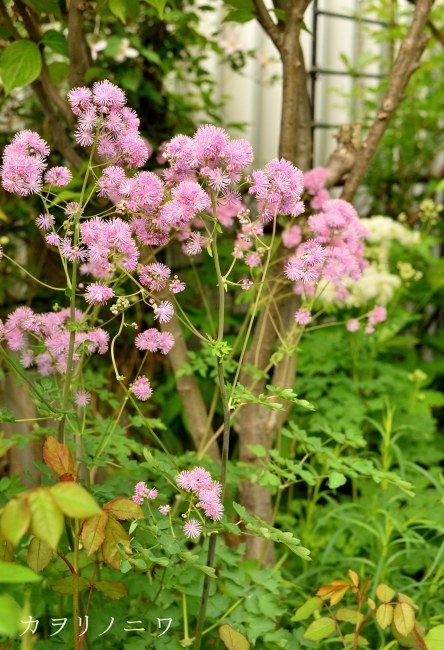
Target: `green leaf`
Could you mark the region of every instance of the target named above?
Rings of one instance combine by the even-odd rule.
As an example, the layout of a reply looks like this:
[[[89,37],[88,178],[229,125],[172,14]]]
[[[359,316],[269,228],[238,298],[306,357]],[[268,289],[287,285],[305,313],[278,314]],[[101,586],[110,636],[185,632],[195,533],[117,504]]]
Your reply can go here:
[[[250,650],[250,644],[245,636],[236,630],[228,624],[224,624],[219,627],[219,634],[220,638],[228,650]]]
[[[48,566],[53,556],[53,551],[48,545],[35,537],[33,537],[28,548],[27,559],[28,566],[34,571],[38,573]]]
[[[16,418],[14,414],[6,409],[7,408],[1,408],[0,411],[0,422],[15,422]]]
[[[441,650],[444,646],[444,624],[442,624],[430,629],[424,638],[427,646],[427,650]]]
[[[34,42],[24,39],[12,43],[5,49],[0,58],[0,71],[4,86],[6,96],[14,89],[31,83],[38,78],[41,70],[41,54],[39,48]]]
[[[100,514],[101,510],[93,497],[80,485],[74,482],[64,482],[56,485],[50,488],[51,495],[56,503],[63,513],[72,518],[81,519],[87,518],[95,514]]]
[[[161,21],[164,19],[164,10],[167,3],[167,0],[145,0],[146,2],[156,10]]]
[[[335,623],[331,618],[327,617],[320,617],[311,623],[303,635],[305,639],[316,641],[327,638],[334,632],[335,628]]]
[[[0,522],[0,526],[3,536],[14,545],[16,546],[28,529],[31,521],[31,512],[26,499],[22,498],[14,498],[5,507]]]
[[[128,19],[134,22],[138,20],[140,9],[140,0],[109,0],[109,7],[112,13],[124,23],[126,23]]]
[[[285,532],[273,527],[259,517],[250,515],[243,506],[233,501],[233,506],[235,510],[241,518],[246,523],[246,528],[254,534],[265,539],[286,545],[291,551],[306,561],[311,561],[310,552],[307,548],[300,546],[300,540],[294,537],[291,532]]]
[[[228,12],[228,13],[224,18],[222,22],[235,22],[243,24],[252,20],[256,17],[255,14],[247,11],[239,10],[233,10]]]
[[[95,583],[94,586],[97,590],[101,592],[107,597],[111,599],[116,600],[124,597],[128,594],[125,584],[121,582],[114,582],[103,580]]]
[[[0,635],[4,635],[10,638],[14,638],[17,634],[19,628],[21,616],[21,609],[17,602],[8,594],[0,595],[0,610],[1,614],[0,619]],[[10,647],[6,643],[4,647]]]
[[[323,602],[321,598],[317,597],[313,597],[308,599],[305,603],[298,608],[290,621],[294,622],[307,619],[310,616],[316,611],[322,608]]]
[[[53,51],[66,57],[68,57],[68,47],[66,39],[61,32],[51,29],[46,31],[43,35],[40,42]]]
[[[345,484],[347,480],[344,474],[337,472],[333,471],[329,476],[328,482],[328,486],[332,489],[335,489]]]
[[[19,584],[29,582],[39,582],[42,578],[29,568],[18,564],[0,561],[0,583],[5,583],[12,584],[10,583]]]
[[[364,637],[360,635],[359,635],[357,639],[357,647],[359,648],[368,646],[368,640]],[[352,633],[344,635],[344,638],[347,644],[348,644],[347,647],[351,647],[351,644],[353,644],[355,640],[355,633]]]
[[[56,16],[60,16],[60,8],[57,0],[24,0],[25,4],[29,6],[34,12],[42,14],[53,14]]]
[[[53,582],[51,586],[53,590],[59,593],[66,595],[73,595],[73,576],[71,575]],[[79,592],[80,592],[90,587],[90,584],[88,580],[81,576],[79,576],[78,579]]]
[[[56,549],[64,528],[64,519],[63,514],[56,504],[48,490],[43,488],[38,488],[29,494],[29,502],[31,513],[31,531],[35,537],[43,541],[54,550]]]

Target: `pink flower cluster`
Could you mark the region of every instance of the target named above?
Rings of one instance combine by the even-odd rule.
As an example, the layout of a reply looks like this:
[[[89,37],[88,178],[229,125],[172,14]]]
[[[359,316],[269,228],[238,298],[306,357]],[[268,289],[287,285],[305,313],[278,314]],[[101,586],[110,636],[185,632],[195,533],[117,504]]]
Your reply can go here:
[[[155,488],[148,488],[145,482],[138,482],[135,487],[134,492],[132,499],[137,505],[142,505],[145,499],[148,500],[154,500],[158,494],[158,490]]]
[[[128,273],[136,269],[139,256],[139,251],[131,234],[131,230],[128,224],[120,218],[104,219],[96,217],[83,221],[80,230],[80,242],[84,245],[82,258],[86,262],[79,267],[82,273],[89,273],[98,278],[109,279],[113,274],[116,266],[121,265]]]
[[[368,323],[365,329],[366,334],[370,334],[374,332],[374,328],[377,324],[385,321],[387,316],[387,310],[382,306],[376,306],[368,313]]]
[[[222,517],[224,508],[220,498],[222,490],[222,485],[218,482],[212,480],[210,473],[201,467],[197,467],[192,470],[180,472],[176,478],[177,485],[188,492],[192,492],[198,499],[196,507],[203,509],[206,516],[214,521],[219,521]]]
[[[43,185],[43,172],[47,166],[46,158],[49,154],[49,145],[36,133],[29,130],[24,130],[17,133],[16,134],[10,144],[5,147],[2,159],[1,172],[3,188],[9,192],[23,196],[39,192]]]
[[[137,335],[135,341],[135,345],[139,350],[144,351],[156,352],[158,351],[165,355],[171,350],[175,342],[174,336],[169,332],[161,332],[155,328],[150,328]]]
[[[10,349],[21,354],[21,362],[24,367],[36,366],[41,375],[46,376],[58,373],[64,374],[66,370],[70,335],[68,324],[70,316],[70,310],[66,309],[56,312],[38,314],[28,307],[19,307],[9,315],[5,323],[1,328],[3,334]],[[100,328],[87,331],[77,331],[75,335],[75,343],[74,362],[78,361],[80,357],[79,346],[84,342],[88,353],[95,353],[104,354],[108,348],[109,334]],[[76,310],[76,321],[81,323],[83,315],[80,310]],[[42,344],[45,350],[41,352]]]
[[[145,376],[141,375],[134,381],[130,387],[130,391],[141,401],[147,401],[151,397],[153,392],[149,379]]]
[[[304,174],[304,187],[308,194],[312,195],[313,197],[310,204],[313,209],[322,209],[323,203],[329,199],[328,191],[324,188],[328,173],[328,169],[321,167],[317,167]]]
[[[254,182],[249,189],[249,193],[255,195],[258,201],[259,213],[264,222],[270,221],[277,215],[297,216],[304,212],[304,205],[300,199],[303,191],[303,173],[291,163],[284,159],[272,159],[263,170],[254,171],[252,175]]]
[[[93,83],[92,91],[86,87],[73,88],[67,96],[73,112],[78,118],[78,125],[75,135],[77,142],[82,146],[91,146],[96,140],[98,153],[104,158],[111,161],[117,165],[125,165],[130,168],[138,168],[143,166],[152,153],[152,148],[142,137],[139,132],[139,126],[140,122],[135,112],[131,109],[126,107],[126,99],[124,91],[107,80]]]
[[[253,162],[253,152],[251,146],[246,140],[231,139],[224,129],[208,124],[200,127],[192,138],[184,135],[175,136],[164,148],[164,154],[171,166],[164,173],[167,184],[172,185],[184,180],[194,179],[196,172],[200,172],[210,188],[216,192],[226,196],[230,194],[232,185],[238,183],[244,170]]]
[[[368,234],[366,230],[361,224],[354,208],[348,203],[340,199],[324,201],[322,211],[309,217],[308,224],[314,237],[298,247],[295,254],[288,259],[285,265],[285,276],[296,283],[294,289],[297,293],[313,296],[320,279],[334,283],[339,299],[345,299],[348,294],[343,282],[349,278],[357,280],[368,263],[363,257],[364,245],[363,240]]]

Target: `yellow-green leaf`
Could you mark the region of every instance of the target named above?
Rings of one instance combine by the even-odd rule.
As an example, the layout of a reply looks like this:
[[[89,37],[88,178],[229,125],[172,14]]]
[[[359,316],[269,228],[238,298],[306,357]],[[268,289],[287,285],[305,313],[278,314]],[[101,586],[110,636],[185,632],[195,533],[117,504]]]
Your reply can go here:
[[[228,624],[224,624],[219,627],[219,634],[220,638],[228,650],[250,650],[250,644],[245,636],[236,630]]]
[[[17,545],[21,538],[25,534],[29,527],[31,519],[31,512],[26,499],[22,498],[15,498],[8,502],[3,511],[0,523],[2,533],[5,538],[10,541],[13,545]]]
[[[376,613],[376,618],[377,622],[382,629],[384,629],[391,625],[393,618],[393,606],[384,603],[377,608]]]
[[[0,529],[0,561],[12,562],[14,557],[14,549],[13,544],[2,535]]]
[[[33,537],[28,548],[27,557],[27,565],[37,573],[38,573],[48,566],[53,556],[53,551],[46,543],[35,537]]]
[[[145,518],[144,517],[143,511],[140,506],[131,500],[125,497],[117,497],[106,504],[103,509],[121,520],[128,520]]]
[[[66,482],[57,484],[50,488],[51,494],[54,500],[62,512],[68,516],[77,519],[84,519],[96,514],[100,514],[101,510],[94,498],[80,485],[74,482]]]
[[[341,621],[352,623],[354,625],[358,624],[362,621],[363,617],[362,613],[357,611],[350,608],[342,607],[337,610],[336,614],[336,618]]]
[[[0,635],[4,635],[9,638],[14,638],[19,630],[19,625],[21,617],[21,608],[15,600],[8,594],[0,595],[0,610],[1,614],[0,619]],[[10,647],[9,643],[4,645],[5,648]]]
[[[350,569],[348,570],[348,574],[354,586],[358,588],[359,584],[360,579],[358,574],[354,571]]]
[[[320,617],[320,618],[312,622],[306,630],[304,634],[304,638],[311,640],[316,641],[327,638],[335,631],[335,623],[331,618],[327,617]]]
[[[344,638],[347,644],[348,644],[347,647],[351,647],[355,640],[355,633],[351,633],[349,634],[344,635]],[[364,637],[360,635],[359,634],[357,641],[357,648],[369,646],[368,645],[368,640]]]
[[[398,603],[394,609],[394,614],[393,621],[395,626],[399,633],[403,636],[408,636],[413,629],[415,624],[415,614],[412,606],[407,603]]]
[[[6,562],[0,561],[0,583],[19,584],[26,582],[39,582],[42,578],[29,568],[15,563]]]
[[[98,581],[93,585],[97,590],[101,592],[107,597],[111,599],[119,599],[125,597],[127,594],[127,589],[124,583],[120,582],[115,582],[103,580],[102,581]]]
[[[56,549],[64,528],[64,519],[63,514],[53,499],[49,491],[44,488],[37,488],[30,493],[29,498],[29,504],[31,512],[31,531],[33,535],[44,542],[53,549]]]
[[[310,615],[322,608],[322,599],[318,597],[313,597],[308,599],[305,603],[298,608],[295,613],[291,620],[294,622],[307,619]]]
[[[425,638],[427,650],[442,650],[444,647],[444,624],[442,624],[430,629]]]
[[[105,562],[115,569],[119,570],[123,556],[118,548],[118,544],[122,544],[125,550],[129,555],[132,552],[130,544],[130,539],[128,534],[121,524],[117,521],[109,517],[105,532],[105,539],[102,546],[102,551]]]
[[[392,601],[395,595],[395,590],[382,583],[377,586],[376,591],[376,595],[378,599],[385,603]]]
[[[98,550],[98,549],[104,541],[105,537],[105,531],[108,520],[108,516],[106,512],[102,512],[101,514],[97,514],[90,517],[85,521],[82,528],[81,537],[82,543],[88,555],[91,555]]]

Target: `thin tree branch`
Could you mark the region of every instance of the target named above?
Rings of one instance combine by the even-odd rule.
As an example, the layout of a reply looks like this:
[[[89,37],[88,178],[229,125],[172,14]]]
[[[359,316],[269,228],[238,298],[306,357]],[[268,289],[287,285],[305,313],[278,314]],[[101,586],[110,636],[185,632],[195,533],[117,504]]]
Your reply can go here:
[[[258,21],[264,30],[268,35],[278,50],[280,51],[283,44],[283,34],[280,27],[272,19],[269,12],[265,6],[262,0],[253,0]]]
[[[341,197],[348,202],[352,200],[363,177],[392,116],[398,107],[402,100],[405,89],[411,76],[418,66],[429,37],[424,34],[424,30],[427,24],[430,12],[433,4],[433,0],[417,0],[411,25],[405,38],[402,43],[391,73],[387,90],[381,104],[375,120],[371,126],[365,140],[356,153],[355,161],[350,174],[345,183]]]
[[[70,0],[68,18],[68,51],[71,67],[69,81],[71,87],[80,86],[84,84],[85,73],[90,65],[90,52],[84,36],[83,27],[83,15],[86,3],[82,0]]]

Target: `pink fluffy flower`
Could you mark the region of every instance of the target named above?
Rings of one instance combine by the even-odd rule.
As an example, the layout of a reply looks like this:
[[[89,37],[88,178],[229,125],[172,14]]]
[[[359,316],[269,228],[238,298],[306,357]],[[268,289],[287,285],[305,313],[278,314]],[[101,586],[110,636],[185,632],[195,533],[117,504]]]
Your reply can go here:
[[[171,506],[168,504],[164,505],[160,505],[158,509],[163,516],[167,516],[168,514],[171,510]]]
[[[50,169],[46,172],[45,177],[45,182],[50,184],[56,187],[60,187],[64,186],[68,184],[72,178],[72,173],[67,167],[63,166],[58,166]]]
[[[295,314],[294,318],[296,323],[300,325],[305,325],[309,323],[311,321],[312,317],[311,312],[308,310],[303,308],[299,308],[295,313]]]
[[[114,290],[100,282],[90,284],[86,289],[85,294],[85,300],[89,303],[100,304],[104,304],[111,298],[115,295]]]
[[[381,306],[375,306],[372,311],[368,315],[368,321],[371,326],[375,325],[386,320],[387,312],[385,308]]]
[[[39,192],[43,184],[42,176],[47,164],[45,160],[49,153],[49,148],[47,144],[36,132],[25,130],[17,133],[12,140],[5,148],[3,153],[1,169],[2,185],[6,191],[17,194],[21,196],[26,196],[32,193]]]
[[[258,199],[261,218],[266,222],[271,220],[278,214],[282,215],[299,216],[304,210],[304,206],[300,199],[303,191],[303,175],[301,171],[285,159],[273,159],[266,165],[264,169],[253,172],[252,176],[254,181],[248,192],[254,194]]]
[[[134,490],[134,494],[132,500],[139,505],[143,504],[144,499],[153,500],[157,497],[159,491],[155,488],[148,488],[145,482],[141,481],[136,484]]]
[[[46,231],[51,229],[51,226],[53,226],[55,222],[55,221],[54,217],[50,214],[40,214],[36,219],[36,224],[40,230]]]
[[[180,280],[176,274],[173,279],[170,281],[169,286],[169,291],[174,294],[180,293],[180,292],[184,291],[186,287],[185,283]]]
[[[164,264],[155,262],[143,267],[139,275],[139,279],[142,285],[147,286],[152,291],[160,291],[165,288],[167,281],[171,274],[171,269]]]
[[[359,321],[358,319],[349,319],[351,320],[347,321],[346,328],[349,332],[354,332],[358,330],[359,330],[360,326]]]
[[[308,193],[312,195],[316,195],[324,188],[328,173],[328,169],[321,167],[317,167],[305,173],[303,179],[304,187]]]
[[[191,518],[185,523],[183,527],[184,533],[187,537],[193,539],[198,538],[202,530],[202,526],[197,519]]]
[[[136,380],[130,387],[131,392],[141,401],[147,401],[152,395],[152,389],[149,381],[146,376],[140,375]]]
[[[158,304],[152,302],[152,307],[154,314],[154,318],[161,323],[165,323],[170,321],[174,314],[174,308],[171,302],[167,301],[162,301]]]
[[[285,247],[290,248],[294,248],[299,245],[302,239],[301,230],[299,226],[294,225],[288,229],[282,232],[282,240]]]
[[[84,390],[80,390],[75,393],[74,401],[77,406],[84,407],[91,401],[91,396],[90,392]]]

